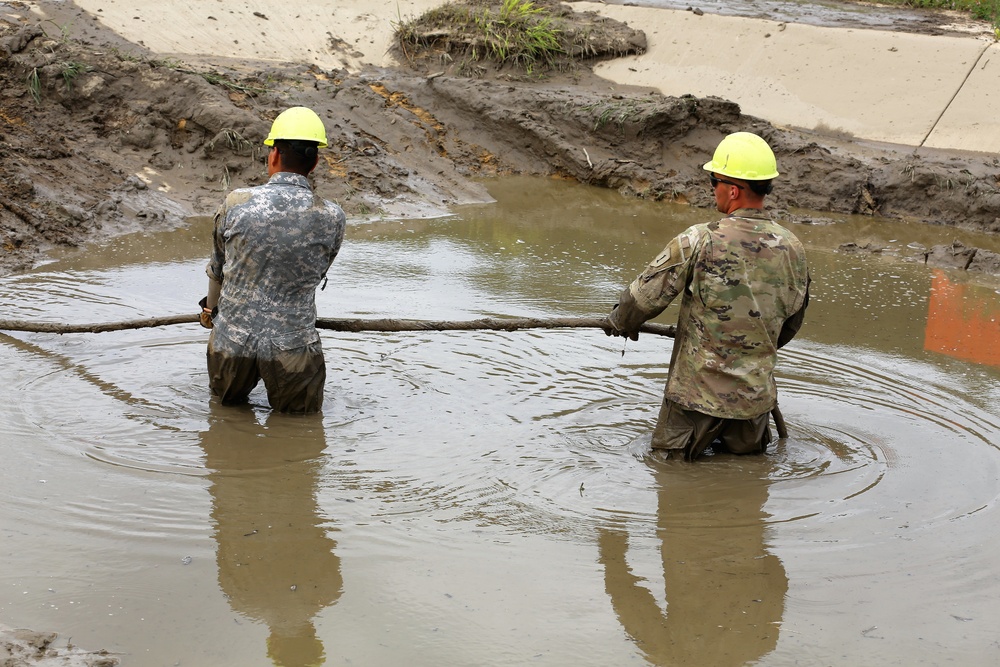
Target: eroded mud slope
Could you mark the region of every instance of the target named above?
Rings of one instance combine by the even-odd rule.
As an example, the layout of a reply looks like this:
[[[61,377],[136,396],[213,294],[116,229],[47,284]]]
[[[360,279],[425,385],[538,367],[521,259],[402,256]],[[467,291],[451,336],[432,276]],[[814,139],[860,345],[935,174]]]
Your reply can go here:
[[[1000,230],[1000,164],[994,156],[949,154],[867,145],[776,129],[763,120],[742,115],[737,105],[721,99],[672,98],[642,90],[620,89],[591,75],[585,55],[576,66],[526,78],[485,69],[473,79],[455,72],[429,73],[426,60],[413,59],[414,67],[354,74],[302,66],[184,63],[160,59],[136,45],[93,31],[80,40],[26,14],[0,23],[0,272],[31,266],[51,244],[75,244],[125,230],[176,225],[192,214],[212,214],[225,189],[263,182],[265,175],[260,146],[272,118],[284,108],[298,103],[313,107],[327,120],[330,145],[314,178],[320,193],[341,203],[350,215],[440,215],[453,204],[489,199],[476,177],[510,173],[558,175],[621,191],[624,195],[681,201],[711,207],[702,166],[721,137],[734,130],[751,130],[766,136],[777,152],[782,180],[773,202],[777,208],[804,207],[821,211],[877,214],[994,231]]]

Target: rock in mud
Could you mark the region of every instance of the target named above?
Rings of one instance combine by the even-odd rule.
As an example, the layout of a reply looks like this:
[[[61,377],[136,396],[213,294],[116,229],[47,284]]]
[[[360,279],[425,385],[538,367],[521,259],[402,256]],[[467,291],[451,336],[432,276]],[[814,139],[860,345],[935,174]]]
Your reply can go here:
[[[968,267],[967,270],[971,272],[979,272],[992,275],[1000,275],[1000,253],[998,253],[982,249],[978,249]]]
[[[936,268],[967,269],[977,253],[978,248],[969,248],[956,239],[951,245],[937,245],[932,247],[930,251],[925,254],[927,265]]]
[[[870,242],[863,245],[854,242],[850,242],[839,245],[838,249],[840,252],[847,253],[880,254],[885,250],[885,246],[874,244]]]
[[[11,629],[0,625],[0,666],[5,667],[114,667],[120,664],[120,660],[104,651],[89,652],[68,644],[64,648],[55,645],[58,634],[50,632],[39,632],[21,629]]]

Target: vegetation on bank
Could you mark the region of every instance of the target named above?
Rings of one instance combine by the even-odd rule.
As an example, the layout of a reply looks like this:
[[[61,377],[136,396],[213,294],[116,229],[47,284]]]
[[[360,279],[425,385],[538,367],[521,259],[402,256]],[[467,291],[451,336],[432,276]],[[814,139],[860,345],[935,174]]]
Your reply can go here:
[[[1000,0],[878,0],[879,4],[894,5],[900,5],[910,7],[933,9],[954,10],[968,13],[975,18],[990,22],[994,29],[994,34],[1000,40]]]
[[[645,49],[645,38],[640,32],[595,15],[586,16],[572,11],[557,0],[455,0],[415,18],[396,22],[396,46],[410,64],[456,69],[465,74],[482,75],[488,67],[515,70],[533,76],[545,71],[570,69],[577,60],[640,53]]]
[[[564,51],[560,42],[560,24],[547,8],[538,6],[530,0],[503,0],[498,6],[486,1],[476,0],[464,3],[450,3],[429,11],[421,17],[397,24],[397,36],[401,49],[406,53],[408,45],[418,47],[437,43],[447,46],[446,51],[451,51],[454,44],[460,44],[462,49],[472,61],[489,60],[503,65],[508,64],[522,67],[530,72],[538,64],[552,65],[556,56]]]

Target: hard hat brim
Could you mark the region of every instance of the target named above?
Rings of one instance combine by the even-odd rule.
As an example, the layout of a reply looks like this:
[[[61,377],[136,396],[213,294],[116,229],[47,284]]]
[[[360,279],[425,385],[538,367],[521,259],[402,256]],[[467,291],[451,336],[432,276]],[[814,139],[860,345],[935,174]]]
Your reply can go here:
[[[275,140],[290,140],[307,141],[317,143],[318,148],[326,148],[328,144],[322,141],[318,141],[313,137],[283,137],[269,137],[264,140],[264,145],[269,146],[273,146]]]
[[[751,178],[747,176],[727,172],[725,168],[715,164],[714,160],[708,162],[703,165],[703,170],[710,172],[718,173],[722,175],[749,181],[759,181],[772,180],[781,174],[776,170],[769,175],[760,176],[754,175],[755,177]]]

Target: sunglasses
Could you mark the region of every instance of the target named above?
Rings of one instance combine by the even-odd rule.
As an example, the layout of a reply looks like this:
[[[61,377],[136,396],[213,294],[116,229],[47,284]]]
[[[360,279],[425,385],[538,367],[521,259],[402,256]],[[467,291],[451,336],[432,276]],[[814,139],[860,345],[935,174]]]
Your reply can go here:
[[[713,190],[719,183],[723,183],[729,185],[734,186],[742,190],[744,186],[734,182],[727,180],[718,178],[713,175],[710,175],[710,180]]]

